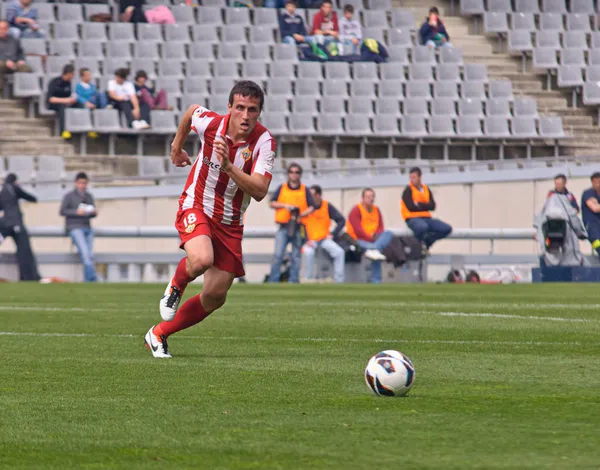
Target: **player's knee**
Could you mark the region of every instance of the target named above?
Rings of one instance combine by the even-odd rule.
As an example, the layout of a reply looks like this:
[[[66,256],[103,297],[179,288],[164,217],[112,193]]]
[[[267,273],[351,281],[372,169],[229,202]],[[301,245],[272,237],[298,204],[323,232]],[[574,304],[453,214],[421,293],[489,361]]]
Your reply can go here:
[[[189,258],[189,267],[192,275],[196,277],[201,275],[209,268],[213,265],[213,259],[212,255],[203,254]]]
[[[203,303],[210,306],[211,310],[215,310],[219,308],[225,304],[227,296],[227,291],[221,291],[220,289],[216,289],[208,292],[204,291],[202,293]]]

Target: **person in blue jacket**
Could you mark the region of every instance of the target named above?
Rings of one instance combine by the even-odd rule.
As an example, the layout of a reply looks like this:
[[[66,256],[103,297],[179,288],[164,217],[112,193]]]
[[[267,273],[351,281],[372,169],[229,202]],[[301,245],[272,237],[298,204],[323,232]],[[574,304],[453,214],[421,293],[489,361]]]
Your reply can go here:
[[[431,7],[429,11],[429,15],[421,27],[419,33],[421,44],[431,48],[444,47],[452,47],[449,36],[443,23],[439,17],[439,10],[435,7]]]
[[[79,72],[80,80],[76,85],[75,91],[77,99],[77,106],[92,109],[101,109],[107,107],[108,99],[105,93],[98,91],[92,80],[92,74],[89,68],[81,68]]]
[[[312,37],[307,35],[306,27],[301,16],[296,13],[296,0],[286,0],[285,6],[285,10],[280,14],[279,18],[280,32],[283,43],[296,45],[307,42],[311,42]]]

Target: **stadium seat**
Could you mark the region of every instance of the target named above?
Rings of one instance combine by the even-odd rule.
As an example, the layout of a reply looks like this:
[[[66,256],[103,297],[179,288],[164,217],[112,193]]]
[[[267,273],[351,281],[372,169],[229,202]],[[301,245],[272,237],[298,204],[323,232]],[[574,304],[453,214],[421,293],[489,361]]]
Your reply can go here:
[[[73,108],[67,108],[65,111],[65,129],[73,133],[86,133],[92,131],[93,129],[90,110],[86,108],[81,109]]]
[[[479,118],[484,118],[482,100],[466,98],[458,100],[458,116],[473,116]]]
[[[108,23],[109,39],[113,41],[135,42],[136,40],[134,32],[134,25],[131,23]]]
[[[272,26],[256,25],[249,28],[249,38],[251,43],[259,43],[274,44],[275,42]]]
[[[479,81],[475,82],[468,81],[464,81],[461,86],[461,97],[481,100],[487,100],[484,83]]]
[[[570,0],[570,7],[569,11],[572,13],[577,13],[590,15],[594,15],[594,4],[588,0]]]
[[[430,83],[434,83],[433,69],[431,65],[427,64],[410,64],[408,68],[408,72],[409,80],[414,81],[422,81]]]
[[[459,66],[463,66],[463,57],[461,48],[452,47],[452,48],[445,47],[440,49],[440,63],[445,64],[455,64]]]
[[[508,13],[512,12],[511,0],[487,0],[487,11],[492,12],[504,13]]]
[[[160,24],[142,23],[137,23],[137,37],[139,41],[148,41],[161,43],[163,42],[162,29]]]
[[[19,72],[14,73],[14,78],[13,93],[15,97],[22,98],[39,97],[43,92],[40,86],[40,80],[38,74]]]
[[[81,4],[57,4],[57,19],[60,23],[69,22],[82,23],[84,20],[82,8]]]
[[[537,119],[539,116],[537,109],[537,103],[535,99],[531,98],[521,98],[515,100],[513,104],[513,112],[514,116],[529,116]]]
[[[378,81],[377,69],[377,65],[375,63],[361,62],[355,62],[353,65],[353,78],[356,80],[360,80],[365,79]]]
[[[457,100],[459,97],[457,83],[453,81],[438,81],[433,84],[433,96],[436,98],[451,98]]]
[[[405,137],[416,139],[421,138],[427,136],[426,121],[425,117],[415,116],[408,116],[404,115],[401,120],[401,135]]]
[[[190,106],[195,105],[199,105],[204,107],[207,105],[206,102],[207,89],[205,93],[187,93],[183,94],[181,98],[182,110],[185,112]]]
[[[580,69],[586,66],[585,59],[584,50],[580,48],[563,48],[560,52],[560,65],[575,67]]]
[[[282,63],[272,64],[270,68],[270,76],[274,78],[283,78],[294,79],[295,77],[294,67],[294,63],[290,62],[280,62]]]
[[[208,97],[208,109],[220,115],[224,115],[228,113],[228,102],[229,96],[228,92],[222,92],[222,90],[217,94],[213,89],[213,93]],[[223,89],[227,89],[224,86]]]
[[[23,51],[25,55],[39,55],[43,56],[47,55],[46,39],[25,38],[20,41]]]
[[[253,24],[255,25],[272,29],[279,29],[279,21],[276,9],[270,8],[252,8]]]
[[[496,138],[505,138],[510,137],[509,123],[508,119],[500,117],[486,117],[484,120],[484,132],[486,136]]]
[[[292,101],[292,108],[294,113],[305,114],[310,114],[314,116],[318,115],[318,101],[316,98],[312,98],[303,96],[296,96]]]
[[[49,75],[61,75],[64,66],[73,62],[69,57],[54,56],[48,56],[46,62],[46,70]]]
[[[375,87],[375,83],[372,79],[370,80],[368,79],[362,80],[357,79],[350,82],[350,95],[355,97],[359,97],[372,99],[376,99]]]
[[[212,6],[203,6],[200,8],[198,8],[198,24],[204,26],[211,25],[216,26],[220,26],[223,24],[222,11],[220,7]]]
[[[164,76],[160,76],[156,78],[155,84],[157,89],[164,89],[170,97],[179,97],[182,95],[179,78],[178,77]]]
[[[516,0],[515,5],[515,11],[518,12],[537,14],[540,12],[539,7],[538,0]]]
[[[337,96],[325,96],[321,99],[320,106],[320,112],[327,114],[337,114],[342,115],[346,114],[345,103],[345,98]]]
[[[199,8],[199,12],[200,11],[207,8],[208,7],[213,8],[217,7],[220,9],[227,6],[227,0],[202,0],[202,7]]]
[[[373,131],[376,136],[385,137],[392,137],[397,136],[400,134],[398,126],[398,120],[396,115],[382,114],[378,114],[373,117]]]
[[[446,138],[450,138],[455,136],[456,134],[454,127],[454,121],[451,116],[443,115],[437,115],[433,116],[428,119],[429,129],[429,137]]]
[[[320,80],[316,79],[303,78],[297,80],[295,87],[295,92],[297,96],[320,98]]]
[[[203,96],[203,101],[209,94],[207,77],[202,77],[198,75],[192,75],[196,78],[193,80],[183,80],[185,94],[199,94]],[[191,60],[188,64],[188,70],[190,70],[191,64]],[[210,70],[208,72],[210,75]],[[204,69],[201,70],[205,71]]]
[[[384,98],[378,98],[375,103],[375,108],[376,114],[385,115],[400,116],[400,107],[398,99],[391,99],[386,97]]]
[[[533,51],[533,68],[543,70],[554,69],[558,69],[558,63],[555,49],[551,48],[536,47]]]
[[[527,31],[514,31],[512,30],[508,32],[508,50],[512,53],[517,52],[519,53],[532,52],[534,46],[532,40],[531,33]]]
[[[541,12],[557,13],[562,14],[566,13],[566,2],[563,0],[541,0],[541,6],[542,4]]]
[[[487,116],[491,116],[502,117],[508,120],[511,116],[510,105],[510,101],[506,99],[500,98],[490,98],[486,103],[486,112]]]
[[[245,79],[250,80],[257,82],[263,82],[268,79],[267,66],[267,62],[252,61],[242,62],[242,75]],[[293,77],[293,73],[290,77]]]
[[[56,5],[47,3],[36,3],[35,6],[37,10],[38,16],[37,14],[38,21],[43,21],[54,22],[56,19],[54,10]]]
[[[211,44],[192,42],[189,49],[190,60],[195,60],[199,59],[204,60],[210,62],[214,61],[214,57],[213,48]]]
[[[600,49],[589,49],[588,52],[588,65],[600,65]]]
[[[513,137],[527,139],[534,139],[538,137],[538,134],[536,126],[536,120],[529,116],[520,116],[512,118],[512,131]]]
[[[172,25],[165,25],[164,28],[165,38],[167,42],[177,42],[186,44],[190,44],[190,34],[189,25],[170,24]]]
[[[244,28],[241,28],[237,25],[227,25],[221,27],[221,33],[222,41],[219,47],[228,46],[234,46],[240,49],[240,58],[241,56],[241,52],[240,45],[245,45],[247,42],[246,34]]]
[[[509,29],[508,25],[507,16],[505,13],[491,12],[485,12],[483,24],[485,33],[500,34],[506,34]]]
[[[456,115],[456,103],[454,99],[448,98],[442,98],[436,99],[431,101],[431,114],[434,116],[439,115],[455,117]]]
[[[590,23],[590,17],[588,14],[572,13],[568,13],[566,16],[566,29],[569,31],[579,31],[588,32],[591,30]]]
[[[393,28],[388,31],[388,35],[389,41],[390,46],[406,48],[412,48],[413,46],[412,38],[409,29]]]
[[[246,46],[246,59],[251,60],[262,60],[271,59],[271,45],[264,43],[253,43]]]
[[[33,74],[38,75],[44,74],[44,69],[42,63],[42,57],[40,56],[30,56],[26,57],[26,62],[28,66],[32,69]]]
[[[89,21],[93,15],[100,14],[110,14],[110,9],[109,5],[105,4],[83,4],[85,21]]]
[[[146,58],[134,58],[131,62],[131,70],[135,72],[139,70],[143,70],[147,73],[149,78],[152,79],[156,78],[155,66],[156,62],[154,59]],[[107,65],[109,59],[105,59],[105,65]],[[107,71],[105,66],[105,72]],[[113,65],[118,65],[117,63]]]
[[[90,22],[86,22],[82,24],[82,40],[93,40],[101,42],[105,42],[108,40],[107,31],[106,25],[102,23]]]
[[[470,116],[459,116],[456,120],[456,124],[457,136],[460,137],[469,139],[481,137],[483,136],[481,125],[481,121],[478,117],[469,115]]]
[[[404,28],[413,31],[417,29],[416,23],[413,12],[408,9],[393,9],[392,12],[392,20],[391,18],[392,27],[397,28]]]
[[[227,78],[238,79],[239,77],[238,65],[237,61],[231,60],[217,60],[214,64],[214,76],[218,78]]]
[[[586,68],[585,73],[585,81],[588,82],[596,82],[600,81],[600,65],[591,65]]]
[[[406,98],[403,102],[403,115],[417,116],[428,117],[429,113],[427,103],[428,102],[424,100],[419,98]]]
[[[298,62],[297,49],[295,45],[287,44],[276,44],[274,48],[274,60],[278,62],[279,61],[287,61]]]
[[[513,93],[512,82],[509,80],[493,80],[489,82],[489,87],[488,92],[490,98],[500,98],[505,99],[511,101],[514,99]]]
[[[346,82],[342,80],[336,80],[330,79],[332,80],[326,80],[323,84],[323,96],[327,97],[334,96],[338,96],[345,97],[348,95]]]
[[[36,177],[36,181],[57,181],[65,177],[65,168],[64,157],[59,156],[42,155],[38,157],[38,173]]]
[[[562,32],[564,28],[563,22],[563,18],[562,14],[551,12],[545,12],[540,15],[540,30],[545,31],[553,31]]]
[[[54,26],[54,39],[62,39],[67,40],[79,41],[78,24],[74,23],[64,22],[66,23],[56,23]]]
[[[290,79],[282,78],[270,78],[267,83],[267,96],[276,96],[285,97],[291,100],[292,94],[292,82]]]
[[[104,54],[102,46],[102,43],[94,40],[82,40],[79,44],[79,48],[78,55],[82,58],[94,58],[100,60],[104,58]]]
[[[151,110],[151,116],[152,132],[158,134],[166,134],[168,135],[176,133],[177,129],[175,116],[175,112],[170,110]]]
[[[568,87],[575,87],[582,86],[584,82],[581,70],[579,67],[577,67],[566,65],[562,65],[558,67],[557,80],[557,84],[559,88]]]
[[[312,135],[316,133],[315,128],[314,119],[312,114],[304,113],[292,113],[289,118],[289,123],[290,133],[301,135]]]
[[[166,175],[165,166],[165,157],[153,157],[145,156],[143,157],[138,157],[138,176],[142,177],[161,178]]]
[[[194,25],[192,28],[192,34],[193,42],[190,44],[193,49],[195,45],[197,49],[210,50],[212,56],[212,50],[211,45],[219,43],[219,38],[217,32],[217,27],[214,25],[210,25]]]
[[[321,113],[317,118],[317,126],[318,134],[326,136],[336,135],[340,135],[344,133],[341,116],[336,114],[332,115]]]
[[[600,105],[600,82],[587,82],[583,84],[582,100],[584,105]]]
[[[392,0],[366,0],[367,8],[371,10],[376,10],[391,11],[392,9]]]
[[[167,42],[162,44],[162,58],[187,60],[187,56],[185,46],[182,42]]]
[[[392,79],[406,81],[404,69],[404,65],[400,63],[394,62],[388,62],[380,65],[381,79],[386,80]]]
[[[458,65],[454,64],[439,64],[436,69],[436,80],[441,81],[452,81],[458,83],[462,81],[460,74],[460,70]]]
[[[565,31],[563,34],[563,48],[576,48],[587,49],[588,47],[586,33],[582,31]]]
[[[132,56],[131,51],[128,45],[124,46],[121,42],[112,40],[106,44],[106,56],[110,58],[123,58],[129,60]]]
[[[361,114],[367,116],[373,116],[373,102],[371,98],[363,97],[351,97],[348,101],[348,114]]]
[[[518,31],[534,32],[536,29],[535,23],[535,19],[533,14],[529,13],[516,12],[511,15],[511,21],[512,25],[511,32]]]
[[[286,124],[286,114],[282,113],[272,112],[269,111],[264,113],[260,118],[261,122],[272,134],[276,135],[287,134],[289,130]]]
[[[182,67],[182,61],[179,59],[162,59],[158,61],[158,76],[167,76],[174,77],[183,78]]]
[[[98,78],[100,75],[99,59],[92,55],[83,57],[77,58],[74,63],[76,73],[77,75],[82,68],[88,68],[91,72],[94,78]]]
[[[484,64],[465,64],[464,69],[464,80],[470,82],[475,82],[488,83],[489,81],[487,66]]]
[[[397,99],[403,97],[403,86],[404,80],[396,79],[385,79],[380,81],[379,86],[379,98],[384,98],[382,97],[388,98],[392,97]]]
[[[149,58],[155,60],[159,60],[160,56],[158,48],[158,43],[154,42],[149,42],[139,41],[134,44],[134,50],[133,57],[140,58]]]
[[[406,83],[406,98],[419,98],[427,100],[431,99],[431,94],[430,87],[429,83],[420,81],[412,82],[410,81]]]
[[[113,58],[107,57],[103,62],[102,68],[105,75],[112,75],[119,68],[129,68],[129,63],[127,59],[119,58]],[[145,61],[143,65],[149,65],[152,67],[149,69],[138,66],[131,66],[135,70],[146,70],[150,76],[151,73],[154,78],[156,75],[154,69],[154,62],[149,59],[134,59],[134,61]],[[113,78],[112,76],[106,78]]]
[[[18,175],[21,180],[29,181],[35,177],[35,164],[33,156],[19,155],[17,156],[9,156],[6,158],[7,168],[7,173],[14,173]]]
[[[409,62],[408,57],[408,49],[400,47],[393,47],[388,50],[389,56],[389,61],[392,62],[405,65],[408,65]]]
[[[345,62],[325,62],[325,79],[330,80],[337,80],[350,81],[350,65]]]
[[[566,136],[563,129],[562,121],[560,117],[541,117],[539,121],[539,128],[541,137],[550,138],[561,138]]]
[[[363,23],[364,27],[369,28],[374,28],[387,29],[388,27],[387,15],[385,11],[377,10],[365,10],[362,15],[363,19]],[[368,35],[364,37],[369,37]]]
[[[230,78],[213,78],[210,83],[211,83],[211,87],[212,93],[219,95],[227,95],[226,103],[228,100],[229,94],[235,83],[234,79]]]
[[[194,24],[195,22],[194,10],[192,6],[190,6],[180,3],[181,4],[176,4],[171,7],[171,11],[175,19],[177,25],[181,25]]]
[[[288,99],[284,96],[268,95],[265,100],[264,111],[271,113],[278,113],[289,114],[289,103]]]
[[[250,21],[249,8],[230,8],[225,8],[225,24],[232,25],[246,26],[250,26],[251,22]]]
[[[412,50],[412,62],[419,64],[428,64],[433,66],[437,64],[436,63],[435,50],[430,48],[427,46],[415,46]]]
[[[345,124],[346,132],[350,134],[357,135],[367,136],[372,134],[372,130],[369,116],[362,114],[353,114],[345,117]]]
[[[541,48],[551,48],[558,51],[561,47],[560,40],[560,35],[558,31],[538,31],[536,34],[536,47]]]

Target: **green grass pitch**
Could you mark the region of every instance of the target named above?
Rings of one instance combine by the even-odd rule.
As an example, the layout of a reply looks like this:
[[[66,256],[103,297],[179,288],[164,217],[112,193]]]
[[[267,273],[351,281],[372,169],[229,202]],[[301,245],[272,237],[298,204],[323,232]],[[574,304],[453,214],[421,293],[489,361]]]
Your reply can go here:
[[[458,286],[454,285],[322,286],[234,286],[225,307],[200,325],[170,338],[171,360],[155,360],[142,344],[145,331],[159,320],[157,306],[163,285],[0,285],[0,469],[354,469],[600,469],[600,305],[597,285]],[[384,349],[399,349],[411,358],[416,368],[416,383],[407,398],[373,397],[364,382],[363,371],[370,356]]]

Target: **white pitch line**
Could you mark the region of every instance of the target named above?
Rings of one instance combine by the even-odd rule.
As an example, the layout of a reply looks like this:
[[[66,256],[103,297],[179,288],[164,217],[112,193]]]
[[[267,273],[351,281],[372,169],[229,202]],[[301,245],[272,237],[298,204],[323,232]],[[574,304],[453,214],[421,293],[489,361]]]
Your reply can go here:
[[[208,336],[180,335],[176,339],[186,339],[235,341],[304,342],[324,342],[355,343],[403,343],[428,344],[481,345],[540,346],[595,346],[600,345],[599,343],[562,342],[540,341],[495,341],[473,340],[435,340],[427,339],[423,340],[413,339],[380,339],[382,338],[369,339],[347,338],[348,339],[336,338],[322,338],[314,337],[292,338],[272,337]],[[81,333],[45,333],[0,331],[0,336],[56,337],[95,338],[142,338],[142,335],[124,334],[103,334]]]
[[[411,313],[434,315],[452,317],[479,317],[492,318],[511,319],[528,320],[543,321],[564,322],[593,323],[597,322],[596,320],[579,318],[557,317],[535,316],[504,314],[490,313],[468,312],[455,312],[447,311],[441,312],[419,311],[414,311]]]

